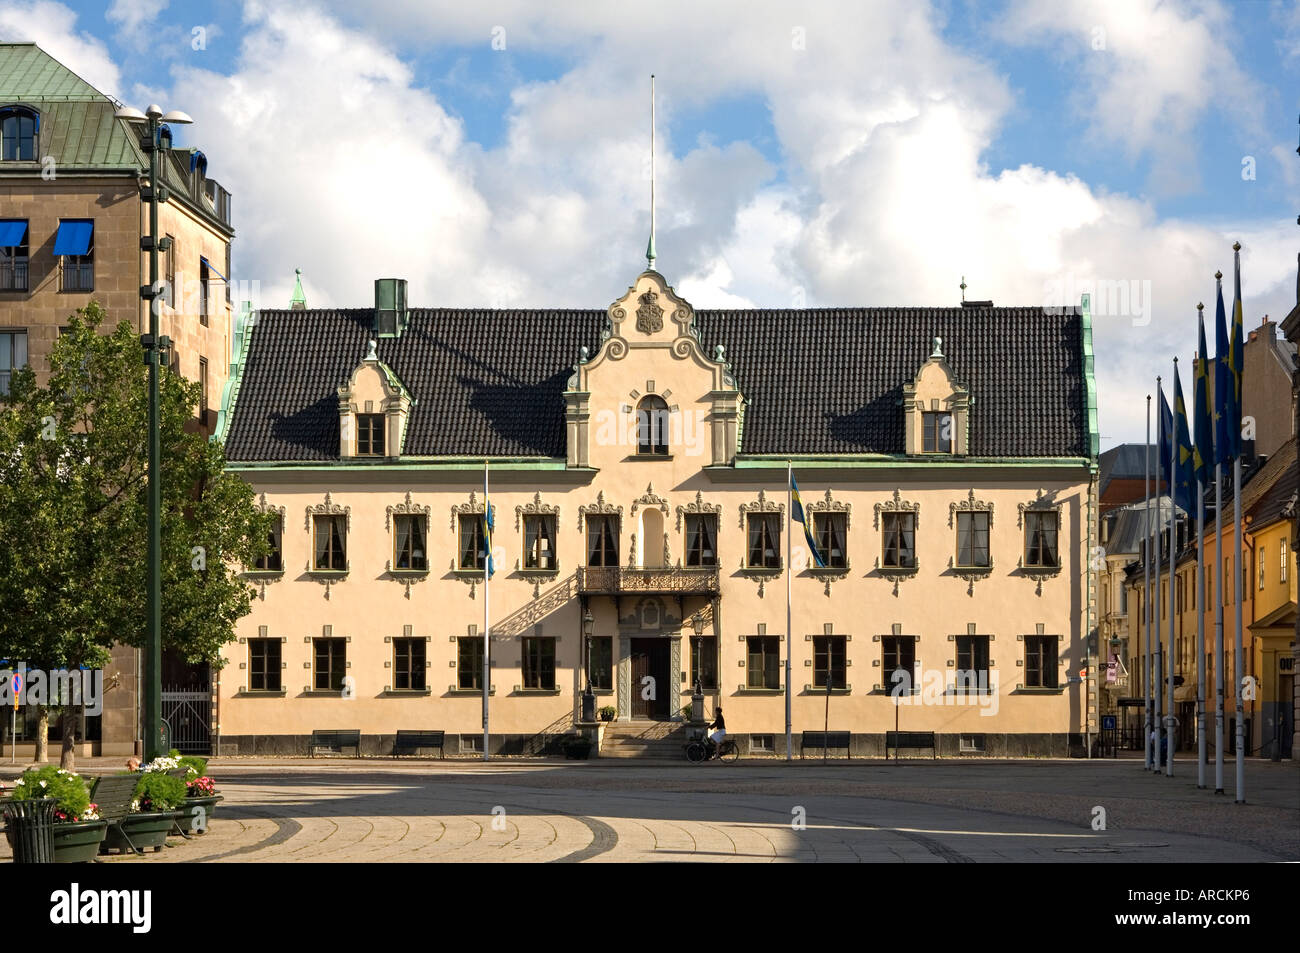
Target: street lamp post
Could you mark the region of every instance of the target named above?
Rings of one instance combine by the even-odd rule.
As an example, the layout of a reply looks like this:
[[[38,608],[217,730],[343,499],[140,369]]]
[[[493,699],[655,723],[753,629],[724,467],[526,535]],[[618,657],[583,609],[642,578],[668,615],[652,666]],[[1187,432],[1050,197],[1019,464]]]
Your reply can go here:
[[[171,240],[158,237],[158,206],[167,200],[167,190],[159,183],[159,131],[162,124],[188,124],[193,120],[184,112],[172,111],[164,114],[160,106],[153,104],[143,113],[131,106],[117,110],[116,118],[132,123],[145,123],[148,135],[147,143],[141,143],[149,157],[149,186],[140,197],[149,204],[150,234],[141,238],[141,249],[149,253],[150,283],[139,290],[149,309],[149,332],[141,337],[148,373],[148,483],[147,506],[148,532],[147,630],[143,669],[144,678],[142,728],[144,761],[149,761],[166,753],[161,710],[161,653],[162,631],[161,580],[161,464],[159,406],[159,356],[171,342],[159,334],[160,287],[158,253],[167,250]]]
[[[584,612],[582,623],[586,656],[586,686],[582,696],[582,706],[581,721],[590,724],[596,722],[595,698],[591,680],[591,641],[594,628],[594,619],[588,607]]]

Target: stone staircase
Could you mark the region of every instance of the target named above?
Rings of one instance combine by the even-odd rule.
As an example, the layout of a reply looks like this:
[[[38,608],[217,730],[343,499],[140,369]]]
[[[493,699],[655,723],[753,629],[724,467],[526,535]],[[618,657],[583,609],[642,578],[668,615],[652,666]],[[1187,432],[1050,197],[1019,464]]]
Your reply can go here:
[[[634,721],[630,722],[612,722],[606,728],[602,747],[599,753],[600,758],[676,760],[685,760],[684,746],[687,740],[686,725],[680,722]]]

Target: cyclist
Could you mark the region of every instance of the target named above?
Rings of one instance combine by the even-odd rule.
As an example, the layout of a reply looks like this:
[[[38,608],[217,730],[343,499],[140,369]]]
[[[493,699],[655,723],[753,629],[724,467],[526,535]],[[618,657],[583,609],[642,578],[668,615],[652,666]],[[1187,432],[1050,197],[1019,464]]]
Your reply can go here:
[[[715,712],[715,720],[707,726],[706,730],[715,729],[708,737],[710,758],[714,757],[724,741],[726,736],[725,722],[721,707],[716,707]]]

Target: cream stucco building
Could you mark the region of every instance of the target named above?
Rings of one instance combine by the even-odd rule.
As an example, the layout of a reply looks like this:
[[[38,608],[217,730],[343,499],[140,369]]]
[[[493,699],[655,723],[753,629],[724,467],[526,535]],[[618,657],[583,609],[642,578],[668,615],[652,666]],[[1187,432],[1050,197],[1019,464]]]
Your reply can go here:
[[[448,754],[480,750],[484,600],[489,599],[491,750],[501,753],[543,752],[576,723],[586,679],[614,714],[611,735],[653,729],[672,738],[698,679],[710,718],[719,705],[745,753],[785,753],[785,657],[790,656],[793,730],[850,730],[854,756],[882,753],[885,730],[934,731],[941,754],[1067,755],[1090,725],[1085,636],[1097,627],[1087,556],[1094,542],[1097,429],[1088,307],[1057,312],[970,302],[949,308],[697,311],[651,269],[605,310],[501,311],[406,308],[404,282],[379,281],[374,309],[261,311],[236,330],[230,390],[218,426],[231,465],[280,518],[275,554],[247,575],[259,594],[228,650],[216,690],[215,742],[223,753],[305,752],[313,729],[360,729],[364,752],[389,754],[397,729],[445,729]],[[787,510],[787,461],[792,463],[823,568]],[[485,464],[489,470],[494,574],[485,588],[482,567]],[[898,669],[910,672],[913,694],[890,693]],[[786,637],[786,581],[792,590],[792,635]]]

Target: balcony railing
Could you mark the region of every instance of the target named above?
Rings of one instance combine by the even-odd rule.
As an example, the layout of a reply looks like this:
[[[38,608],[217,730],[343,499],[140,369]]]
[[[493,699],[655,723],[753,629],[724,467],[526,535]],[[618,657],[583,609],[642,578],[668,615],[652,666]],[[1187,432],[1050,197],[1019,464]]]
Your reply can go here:
[[[0,291],[28,291],[28,265],[25,259],[0,261]]]
[[[713,594],[719,591],[718,569],[714,568],[697,569],[618,567],[584,567],[577,570],[577,585],[580,593],[614,594],[629,593]]]

